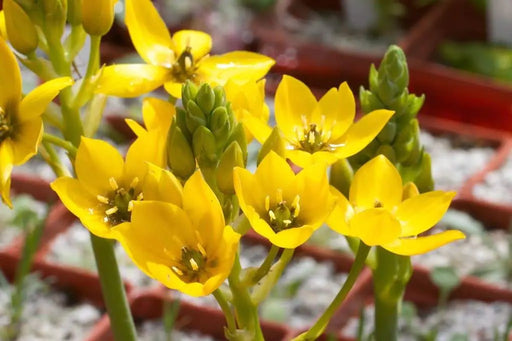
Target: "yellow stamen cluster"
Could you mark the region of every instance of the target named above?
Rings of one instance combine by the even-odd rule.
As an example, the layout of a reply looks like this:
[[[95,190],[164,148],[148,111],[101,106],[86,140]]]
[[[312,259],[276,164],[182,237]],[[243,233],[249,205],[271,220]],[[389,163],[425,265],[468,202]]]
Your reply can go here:
[[[203,276],[207,276],[207,272],[208,258],[205,250],[202,244],[198,242],[195,248],[184,246],[181,250],[181,258],[177,259],[173,257],[176,265],[171,266],[172,271],[177,275],[180,276],[183,281],[189,282],[200,282]],[[168,250],[164,250],[168,255],[173,256]]]
[[[312,153],[323,150],[330,151],[334,150],[337,146],[333,145],[329,143],[332,133],[330,129],[325,130],[324,127],[326,118],[322,114],[320,123],[310,123],[305,116],[302,115],[303,127],[295,127],[296,140],[297,142],[296,148]]]
[[[290,206],[283,198],[283,194],[282,189],[278,189],[276,195],[276,204],[271,209],[271,199],[268,194],[265,198],[265,209],[268,213],[269,223],[272,228],[275,232],[278,232],[286,229],[295,227],[299,225],[297,219],[300,213],[300,196],[296,195]]]
[[[10,135],[12,126],[8,115],[2,107],[0,107],[0,141],[1,141]]]
[[[111,177],[109,180],[109,184],[112,190],[112,192],[107,196],[101,195],[97,195],[96,198],[100,203],[109,206],[105,211],[104,221],[110,223],[111,227],[124,222],[129,222],[131,218],[131,213],[133,209],[133,201],[138,201],[143,200],[143,192],[136,193],[136,187],[140,181],[136,176],[131,182],[127,191],[124,187],[120,187],[115,178]]]

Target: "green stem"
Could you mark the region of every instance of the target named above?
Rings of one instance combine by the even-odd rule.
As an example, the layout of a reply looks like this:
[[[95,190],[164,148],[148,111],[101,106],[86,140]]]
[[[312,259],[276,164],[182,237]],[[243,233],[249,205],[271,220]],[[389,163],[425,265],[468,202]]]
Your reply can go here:
[[[111,324],[111,329],[114,335],[115,340],[120,341],[136,341],[136,332],[126,297],[114,252],[113,243],[111,240],[104,239],[91,234],[91,241],[96,261],[98,272],[100,279],[103,296]]]
[[[259,282],[269,271],[273,263],[275,258],[279,252],[280,248],[274,245],[272,245],[272,246],[264,261],[258,269],[252,278],[249,279],[250,281],[249,285],[253,285]]]
[[[86,97],[91,95],[94,90],[90,87],[95,84],[91,84],[91,78],[95,75],[99,68],[100,48],[101,36],[90,36],[90,42],[89,61],[87,67],[86,73],[82,80],[79,90],[75,98],[73,103],[73,107],[78,107],[82,105],[87,99]]]
[[[284,249],[278,262],[275,263],[264,278],[261,280],[255,288],[252,294],[252,300],[254,304],[258,305],[266,298],[281,276],[283,272],[287,265],[293,257],[294,249]]]
[[[252,337],[251,340],[258,341],[262,341],[264,340],[258,316],[257,307],[252,300],[247,287],[243,286],[240,280],[241,267],[238,252],[235,257],[235,261],[231,272],[228,278],[231,291],[233,295],[233,304],[236,310],[236,320],[239,328],[252,333]]]
[[[298,336],[293,340],[316,340],[324,331],[333,315],[346,297],[352,288],[365,265],[365,261],[371,248],[371,247],[365,244],[361,241],[357,252],[356,257],[345,282],[340,290],[331,303],[322,315],[310,329],[310,330],[305,333]]]
[[[52,135],[48,133],[44,133],[43,136],[43,142],[47,142],[53,144],[62,148],[66,150],[70,155],[70,159],[74,159],[76,155],[77,151],[77,148],[73,146],[70,142],[62,139],[54,135]]]
[[[397,340],[398,332],[398,306],[397,302],[393,301],[383,300],[375,300],[375,340],[381,341],[390,340]]]
[[[43,141],[42,144],[44,148],[39,150],[40,154],[47,164],[50,166],[57,177],[66,176],[70,176],[69,171],[63,166],[61,161],[59,157],[53,148],[51,144]]]
[[[224,295],[220,289],[216,289],[213,293],[213,295],[216,299],[220,306],[224,314],[229,331],[233,334],[236,332],[236,323],[232,312],[228,302],[227,301]]]

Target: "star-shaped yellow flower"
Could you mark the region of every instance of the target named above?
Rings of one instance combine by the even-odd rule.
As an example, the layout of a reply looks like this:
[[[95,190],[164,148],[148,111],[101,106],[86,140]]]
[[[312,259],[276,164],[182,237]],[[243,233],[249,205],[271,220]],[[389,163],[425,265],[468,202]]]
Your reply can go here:
[[[158,187],[154,183],[146,181],[146,176],[149,162],[163,167],[163,158],[159,149],[153,147],[158,140],[158,136],[149,133],[138,138],[129,148],[125,162],[120,154],[115,148],[104,141],[82,137],[75,160],[76,179],[69,177],[61,177],[54,181],[51,186],[66,207],[81,220],[82,224],[97,236],[105,238],[115,238],[113,228],[130,222],[134,201],[159,198],[164,195],[154,189]]]
[[[23,164],[36,154],[38,146],[41,140],[43,131],[43,124],[41,116],[47,106],[62,89],[73,84],[72,79],[68,77],[58,78],[47,82],[41,85],[22,98],[22,83],[20,71],[17,61],[4,40],[0,37],[0,65],[2,69],[0,73],[0,189],[3,202],[11,207],[10,194],[11,173],[13,166]]]
[[[334,201],[327,178],[326,165],[318,164],[307,167],[295,175],[288,163],[274,152],[272,150],[263,160],[258,167],[254,175],[245,169],[237,167],[234,170],[234,186],[241,208],[256,232],[266,238],[275,245],[284,248],[295,248],[307,241],[314,231],[322,225],[333,209]]]
[[[347,83],[342,83],[338,89],[332,87],[318,102],[307,86],[295,78],[285,75],[277,88],[275,99],[275,117],[277,125],[284,135],[287,151],[285,156],[298,166],[304,167],[310,164],[320,161],[331,164],[342,158],[346,158],[357,153],[372,141],[394,113],[388,110],[376,110],[362,117],[358,122],[354,123],[355,111],[355,102],[354,97]],[[271,128],[255,118],[247,117],[243,122],[259,142],[263,143],[271,132]]]
[[[360,238],[366,244],[370,246],[378,245],[393,253],[407,256],[425,253],[453,241],[465,238],[462,232],[455,230],[449,230],[433,235],[419,237],[417,236],[434,226],[442,218],[456,192],[433,191],[419,194],[417,189],[411,182],[403,187],[400,175],[396,169],[385,156],[379,155],[362,166],[356,173],[350,188],[349,201],[341,194],[337,192],[337,204],[327,223],[334,230],[344,235]]]
[[[210,294],[220,286],[228,276],[232,268],[240,237],[230,226],[226,226],[221,206],[215,195],[198,170],[188,179],[183,188],[181,202],[175,203],[156,201],[142,201],[134,204],[131,224],[122,226],[116,229],[117,237],[133,261],[149,276],[159,281],[169,288],[178,290],[192,296],[202,296]],[[161,170],[161,176],[175,179],[171,172]]]
[[[191,30],[182,30],[177,32],[171,37],[164,22],[150,0],[126,0],[126,16],[125,21],[133,43],[137,51],[147,64],[122,64],[110,66],[103,68],[97,91],[103,93],[123,97],[133,97],[149,92],[163,84],[168,92],[176,98],[181,98],[181,86],[187,79],[196,83],[207,82],[216,85],[224,85],[228,79],[255,80],[262,78],[275,62],[270,58],[253,52],[237,51],[215,56],[209,56],[212,44],[211,38],[207,33]]]

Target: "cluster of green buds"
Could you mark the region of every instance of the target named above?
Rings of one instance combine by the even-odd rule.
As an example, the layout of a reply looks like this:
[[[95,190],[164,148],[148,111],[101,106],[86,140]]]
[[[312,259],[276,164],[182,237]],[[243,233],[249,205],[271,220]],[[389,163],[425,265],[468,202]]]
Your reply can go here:
[[[167,149],[169,166],[173,173],[185,180],[194,173],[197,164],[211,187],[218,190],[216,195],[221,196],[225,195],[230,196],[234,195],[233,176],[233,168],[237,166],[244,167],[247,161],[247,146],[245,134],[242,124],[236,121],[230,103],[226,101],[224,89],[220,86],[212,87],[204,82],[200,87],[189,81],[182,86],[182,107],[176,108],[176,115],[169,131]]]
[[[422,192],[431,190],[433,185],[430,156],[425,151],[420,142],[420,131],[418,121],[416,117],[424,102],[424,95],[418,97],[408,92],[409,76],[406,58],[402,50],[397,46],[391,46],[386,53],[377,71],[373,64],[370,70],[369,81],[370,86],[368,90],[361,86],[360,93],[360,99],[362,110],[365,114],[377,109],[388,109],[396,112],[393,116],[375,139],[360,153],[350,158],[351,167],[355,170],[377,155],[384,154],[390,161],[396,165],[405,181],[413,181]]]

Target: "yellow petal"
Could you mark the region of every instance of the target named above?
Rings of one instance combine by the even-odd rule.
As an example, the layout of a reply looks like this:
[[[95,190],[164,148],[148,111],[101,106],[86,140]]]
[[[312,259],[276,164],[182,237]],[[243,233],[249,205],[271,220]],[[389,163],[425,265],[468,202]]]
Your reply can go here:
[[[383,208],[373,208],[355,214],[350,221],[350,230],[366,244],[370,246],[388,244],[394,241],[399,237],[401,228],[399,221]]]
[[[242,121],[244,128],[248,130],[258,141],[263,144],[270,135],[272,130],[265,122],[258,118],[254,116],[250,115],[245,115]]]
[[[457,230],[448,230],[443,232],[425,237],[411,238],[401,238],[392,243],[381,246],[389,251],[396,254],[407,256],[422,254],[433,250],[451,242],[461,239],[465,239],[465,235],[461,232]]]
[[[145,178],[143,187],[144,199],[147,200],[168,202],[176,205],[182,207],[183,188],[177,178],[170,172],[153,164],[148,164],[148,172]]]
[[[442,217],[446,212],[453,198],[457,194],[454,192],[432,191],[407,199],[400,204],[396,212],[396,217],[402,222],[402,230],[401,237],[415,236],[433,227]]]
[[[160,129],[166,133],[170,126],[172,121],[172,119],[176,112],[175,108],[172,104],[167,101],[162,100],[157,98],[152,98],[151,97],[143,99],[143,110],[142,108],[144,123],[148,131]]]
[[[3,40],[8,40],[7,31],[6,29],[5,14],[3,10],[1,10],[0,13],[0,38],[5,39]]]
[[[174,81],[167,81],[164,85],[165,90],[172,96],[175,98],[181,98],[182,84],[183,83],[178,83]]]
[[[276,91],[275,100],[275,117],[277,125],[288,139],[293,140],[297,139],[297,129],[310,128],[304,125],[311,123],[311,116],[317,104],[316,99],[308,87],[302,82],[290,76],[284,75]]]
[[[183,208],[190,218],[194,227],[205,240],[214,241],[206,244],[215,245],[222,236],[225,223],[223,212],[219,202],[214,193],[204,179],[200,171],[196,171],[187,181],[184,186],[183,193]]]
[[[282,189],[283,190],[289,187],[291,182],[293,182],[295,175],[288,163],[284,159],[274,152],[272,150],[262,161],[259,165],[255,173],[257,181],[264,194],[274,196],[278,189]]]
[[[21,97],[21,78],[19,66],[12,52],[4,40],[0,38],[0,63],[2,70],[0,73],[0,108],[6,111],[8,104],[17,103]]]
[[[134,207],[132,212],[131,223],[127,225],[116,227],[118,239],[127,253],[137,266],[152,277],[162,281],[162,279],[155,276],[148,268],[148,263],[164,264],[168,267],[172,265],[175,261],[181,259],[181,250],[183,246],[188,246],[195,245],[195,239],[190,221],[184,211],[177,206],[167,203],[151,201],[139,201],[134,203]]]
[[[298,217],[302,224],[321,225],[326,219],[333,209],[335,202],[331,194],[327,173],[327,169],[325,164],[317,164],[306,168],[299,172],[295,177],[297,194],[299,195],[300,212]]]
[[[157,88],[167,81],[170,76],[170,70],[159,66],[143,64],[121,64],[117,65],[113,65],[103,68],[102,73],[97,85],[96,92],[112,96],[125,97],[136,97],[149,92]]]
[[[176,56],[179,56],[186,50],[187,46],[191,48],[191,53],[195,62],[204,56],[210,52],[212,45],[212,40],[210,35],[206,33],[201,31],[189,30],[180,30],[173,35],[172,39],[174,43]]]
[[[269,241],[273,244],[279,247],[292,249],[297,247],[303,244],[310,238],[314,231],[318,229],[322,224],[313,226],[311,225],[305,225],[300,227],[287,229],[275,234],[269,236]]]
[[[223,85],[231,78],[244,81],[249,80],[257,80],[262,78],[266,75],[273,64],[275,63],[274,60],[266,56],[256,53],[244,51],[234,51],[222,55],[218,55],[205,58],[199,63],[197,72],[200,79],[207,82],[211,82]]]
[[[403,187],[402,201],[404,201],[420,194],[418,189],[416,185],[412,182],[407,182]]]
[[[143,179],[147,171],[147,162],[151,163],[161,167],[165,166],[166,162],[165,147],[166,136],[164,136],[157,131],[151,131],[138,137],[129,148],[126,155],[126,162],[124,166],[124,178],[127,184],[131,182],[133,178],[137,177],[139,180]]]
[[[319,108],[316,112],[317,117],[312,118],[314,122],[320,123],[324,121],[323,127],[324,131],[331,131],[331,139],[335,140],[342,136],[352,124],[355,116],[356,109],[354,96],[347,83],[345,82],[340,85],[338,89],[333,88],[322,97],[319,101]]]
[[[266,212],[265,207],[265,197],[269,194],[264,193],[257,180],[256,177],[247,170],[236,166],[233,171],[235,193],[236,193],[241,208],[248,218],[256,213],[262,214]]]
[[[335,199],[336,203],[333,210],[329,216],[326,222],[329,227],[333,230],[343,235],[350,236],[357,236],[356,232],[351,230],[351,226],[348,222],[354,214],[354,211],[348,200],[338,190],[331,186],[331,192]]]
[[[353,181],[350,188],[349,198],[352,205],[361,208],[383,207],[389,209],[391,209],[396,206],[401,202],[402,194],[402,181],[400,175],[396,169],[384,155],[379,155],[365,164],[355,173]]]
[[[147,63],[168,68],[170,68],[175,60],[175,56],[173,50],[173,43],[167,27],[150,0],[126,0],[126,15],[125,20],[130,36],[135,48],[139,54]]]
[[[75,170],[79,181],[93,195],[109,193],[113,190],[110,184],[110,178],[114,178],[117,182],[122,178],[124,162],[120,154],[115,148],[104,141],[82,137],[77,153],[75,161]]]
[[[286,152],[286,157],[292,161],[295,164],[301,167],[305,167],[316,164],[325,164],[330,165],[338,161],[339,159],[337,155],[333,153],[326,151],[320,151],[311,153],[301,150],[288,149]]]
[[[206,295],[204,285],[203,283],[195,282],[187,283],[181,280],[181,278],[175,274],[169,266],[164,263],[157,263],[150,261],[146,264],[151,277],[161,282],[165,286],[170,289],[173,289],[194,297],[204,296]]]
[[[7,138],[0,144],[0,189],[3,202],[7,205],[12,208],[12,204],[10,199],[10,195],[11,175],[13,167],[13,150],[11,140]]]
[[[48,105],[59,93],[63,89],[73,84],[73,80],[68,77],[61,77],[46,82],[36,88],[24,97],[20,104],[19,111],[19,118],[20,122],[32,119],[38,116],[42,115]]]
[[[37,153],[37,149],[42,137],[43,131],[43,123],[41,118],[37,117],[33,119],[21,122],[20,124],[16,126],[16,134],[12,137],[13,145],[12,143],[13,151],[13,161],[16,166],[24,163],[34,155]]]
[[[69,177],[60,177],[51,184],[51,188],[56,192],[62,202],[70,212],[77,216],[85,227],[92,233],[103,238],[113,238],[110,225],[105,222],[105,211],[109,207],[99,202],[94,195],[90,194],[88,190],[77,180]]]
[[[357,122],[350,127],[343,136],[336,140],[333,139],[333,144],[339,144],[341,147],[336,148],[336,152],[340,158],[346,158],[355,154],[360,151],[370,143],[378,134],[391,117],[394,112],[387,110],[376,110],[364,116]]]
[[[125,122],[136,136],[139,137],[146,134],[147,132],[143,126],[142,126],[136,121],[132,119],[127,118],[126,120],[125,118]]]

